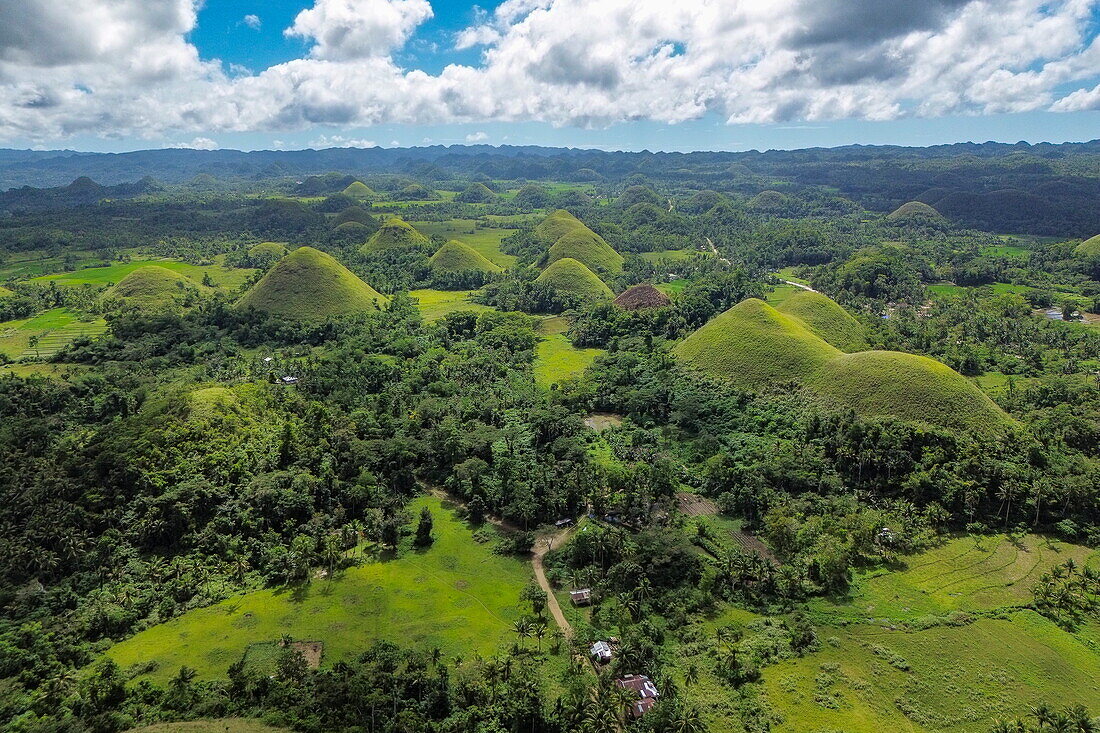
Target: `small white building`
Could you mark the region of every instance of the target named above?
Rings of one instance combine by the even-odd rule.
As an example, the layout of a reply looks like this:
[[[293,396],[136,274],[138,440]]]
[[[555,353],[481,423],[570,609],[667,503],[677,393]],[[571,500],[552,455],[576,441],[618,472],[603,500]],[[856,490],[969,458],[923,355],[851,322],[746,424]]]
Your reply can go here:
[[[610,645],[604,641],[597,641],[590,647],[590,655],[594,660],[600,664],[606,664],[610,662],[612,658],[612,651]]]

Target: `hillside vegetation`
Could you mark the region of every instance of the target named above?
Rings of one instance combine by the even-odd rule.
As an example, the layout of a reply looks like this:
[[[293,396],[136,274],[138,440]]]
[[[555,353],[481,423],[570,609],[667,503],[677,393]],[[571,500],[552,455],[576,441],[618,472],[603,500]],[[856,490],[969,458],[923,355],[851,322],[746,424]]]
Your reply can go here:
[[[902,205],[886,216],[887,220],[901,220],[918,218],[933,219],[941,218],[941,214],[933,207],[926,203],[918,201],[911,201]]]
[[[175,306],[189,293],[197,290],[197,284],[178,272],[156,265],[147,265],[134,270],[107,292],[108,297],[120,300],[127,305],[146,310]]]
[[[558,209],[550,214],[534,228],[534,234],[538,239],[549,246],[555,242],[562,236],[570,231],[580,228],[588,229],[583,223],[569,212],[563,209]]]
[[[612,273],[621,271],[625,259],[600,237],[586,227],[573,229],[562,236],[551,246],[547,256],[546,264],[551,264],[561,259],[570,258],[580,261],[592,270]]]
[[[801,383],[830,360],[840,355],[840,351],[813,333],[798,319],[784,314],[755,297],[738,304],[714,318],[690,335],[674,348],[674,353],[691,367],[746,388],[760,389],[772,384],[792,381]]]
[[[863,416],[892,416],[986,435],[999,433],[1013,423],[998,406],[975,385],[945,364],[927,357],[899,352],[881,351],[866,351],[841,356],[828,362],[822,369],[808,380],[807,385],[823,403],[843,409],[851,409]]]
[[[278,261],[241,299],[237,307],[244,309],[250,308],[296,320],[312,320],[361,311],[378,310],[386,299],[330,255],[310,247],[302,247]]]
[[[440,247],[431,257],[429,261],[433,271],[439,273],[463,273],[470,272],[499,273],[502,269],[465,243],[455,240],[450,240]]]
[[[849,352],[861,351],[869,348],[864,327],[840,305],[823,294],[814,291],[800,290],[775,307],[779,312],[797,318],[805,324],[810,331],[842,351]]]
[[[669,296],[659,290],[653,285],[649,283],[640,283],[627,289],[614,300],[615,305],[626,310],[635,310],[647,308],[654,308],[668,306],[671,302]]]
[[[350,184],[342,191],[343,195],[353,198],[360,199],[372,199],[377,197],[377,193],[361,181],[355,181]]]
[[[535,282],[545,285],[560,293],[587,300],[596,299],[610,299],[614,295],[610,288],[591,270],[582,263],[572,258],[565,258],[556,261],[550,265],[536,278]]]
[[[1096,235],[1086,240],[1077,246],[1074,250],[1074,254],[1081,257],[1091,257],[1100,256],[1100,235]]]
[[[374,253],[393,249],[424,245],[428,244],[430,240],[398,216],[387,219],[375,233],[359,250],[364,253]]]

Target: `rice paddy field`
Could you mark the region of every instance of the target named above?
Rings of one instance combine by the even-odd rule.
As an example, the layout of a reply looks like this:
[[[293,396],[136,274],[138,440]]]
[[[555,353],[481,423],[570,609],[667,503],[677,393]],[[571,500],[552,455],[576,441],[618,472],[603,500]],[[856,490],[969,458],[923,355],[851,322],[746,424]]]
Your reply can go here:
[[[148,265],[157,265],[177,272],[193,280],[197,285],[202,283],[204,277],[207,273],[217,289],[232,290],[243,284],[254,271],[247,269],[229,268],[219,264],[216,257],[215,264],[208,266],[200,266],[174,260],[158,259],[137,259],[124,263],[118,263],[103,267],[90,267],[70,272],[45,275],[33,278],[31,282],[42,283],[54,282],[62,286],[75,286],[88,284],[98,286],[104,286],[118,283],[133,271]]]
[[[195,669],[201,679],[223,678],[229,665],[241,658],[249,644],[275,640],[288,633],[296,639],[324,642],[323,667],[357,652],[379,638],[424,649],[439,647],[446,657],[477,654],[489,655],[511,640],[511,624],[521,616],[519,593],[531,576],[530,566],[519,559],[495,554],[490,543],[479,544],[471,529],[436,497],[424,497],[409,505],[410,516],[416,516],[423,506],[433,512],[435,543],[424,551],[404,546],[396,559],[372,561],[302,586],[262,590],[234,597],[148,629],[112,647],[107,653],[123,667],[154,662],[156,666],[147,676],[164,683],[184,664]]]
[[[666,250],[638,253],[639,257],[649,262],[667,261],[672,262],[682,261],[690,259],[697,254],[701,254],[701,251],[692,249],[682,249],[680,250]]]
[[[450,313],[460,311],[470,311],[481,312],[494,310],[491,306],[470,302],[469,297],[474,291],[470,290],[460,291],[445,291],[429,289],[421,289],[408,292],[410,296],[416,300],[421,314],[426,321],[434,321],[444,317]]]
[[[87,317],[65,308],[53,308],[31,318],[0,323],[0,352],[11,359],[29,358],[34,359],[44,359],[52,356],[76,339],[82,336],[94,337],[106,331],[106,322],[100,317]]]
[[[516,261],[516,257],[503,253],[500,248],[501,241],[515,232],[515,229],[505,228],[478,228],[476,219],[452,219],[441,222],[409,222],[425,236],[439,235],[449,240],[454,239],[466,244],[495,264],[504,268],[511,267]]]
[[[569,340],[565,334],[569,326],[568,320],[563,317],[555,317],[542,320],[539,331],[543,338],[536,347],[534,370],[535,381],[546,387],[579,375],[604,351],[600,349],[577,349]]]

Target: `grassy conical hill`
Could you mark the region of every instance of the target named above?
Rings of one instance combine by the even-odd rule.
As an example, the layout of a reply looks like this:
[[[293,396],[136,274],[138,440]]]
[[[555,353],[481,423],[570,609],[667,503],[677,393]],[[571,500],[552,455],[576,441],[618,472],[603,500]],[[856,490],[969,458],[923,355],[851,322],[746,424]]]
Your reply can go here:
[[[535,236],[547,245],[551,245],[567,233],[576,229],[588,229],[583,223],[569,212],[563,209],[558,209],[550,214],[539,224],[534,229]]]
[[[780,192],[772,190],[764,190],[749,200],[749,206],[754,209],[761,210],[773,210],[782,208],[790,203],[790,197]]]
[[[683,340],[674,350],[675,355],[691,367],[746,388],[763,388],[778,382],[803,381],[829,361],[842,353],[812,332],[799,320],[779,312],[761,300],[753,298],[740,303],[714,318]]]
[[[2,286],[0,286],[0,298],[10,297],[15,295],[14,291],[13,291]]]
[[[866,351],[842,356],[830,361],[807,380],[807,388],[824,404],[841,409],[850,409],[863,416],[891,416],[984,435],[1000,434],[1014,422],[977,387],[960,374],[944,364],[931,358],[906,353],[885,351]]]
[[[430,265],[433,271],[439,273],[453,273],[474,272],[497,273],[502,269],[465,243],[455,240],[450,240],[440,247],[430,258]]]
[[[939,212],[933,207],[926,203],[918,201],[911,201],[902,205],[886,216],[887,219],[893,221],[911,219],[938,219],[942,218]]]
[[[582,225],[582,228],[575,228],[561,236],[550,248],[547,257],[547,263],[551,264],[561,259],[570,258],[580,261],[591,270],[606,272],[618,272],[622,270],[624,258],[609,245],[601,237]]]
[[[527,208],[544,208],[550,205],[550,196],[547,190],[542,186],[535,184],[526,184],[517,192],[513,200],[516,205]]]
[[[251,308],[296,320],[312,320],[361,311],[378,310],[386,299],[331,256],[310,247],[301,247],[276,263],[244,296],[238,303],[239,308]]]
[[[354,181],[341,191],[345,195],[355,199],[372,199],[377,198],[377,193],[361,181]]]
[[[336,227],[346,223],[353,222],[368,226],[375,224],[375,219],[363,208],[359,206],[351,206],[338,213],[333,221],[333,225]]]
[[[487,187],[484,183],[478,182],[474,182],[456,196],[455,201],[466,203],[489,203],[498,199],[497,194]]]
[[[1073,251],[1075,256],[1084,257],[1091,257],[1100,256],[1100,235],[1096,235],[1078,245]]]
[[[618,296],[614,301],[615,305],[626,310],[636,310],[648,308],[656,308],[670,305],[671,299],[665,294],[649,283],[641,283],[630,287]]]
[[[279,242],[262,242],[255,245],[248,250],[248,254],[253,257],[262,256],[284,257],[288,251],[286,244]]]
[[[427,245],[430,240],[417,230],[399,217],[390,217],[383,224],[360,250],[365,253],[371,253],[391,249],[422,245]]]
[[[535,282],[545,285],[560,293],[574,296],[585,299],[609,299],[613,297],[613,293],[607,285],[591,270],[582,263],[572,258],[565,258],[556,261],[546,268],[538,277]]]
[[[821,293],[809,291],[800,291],[782,302],[776,309],[780,312],[799,319],[814,333],[835,347],[846,352],[854,352],[864,350],[869,348],[864,327],[840,305]]]
[[[156,265],[147,265],[134,270],[108,291],[108,297],[121,300],[128,305],[143,309],[154,309],[174,306],[191,291],[197,290],[197,284],[178,272]]]

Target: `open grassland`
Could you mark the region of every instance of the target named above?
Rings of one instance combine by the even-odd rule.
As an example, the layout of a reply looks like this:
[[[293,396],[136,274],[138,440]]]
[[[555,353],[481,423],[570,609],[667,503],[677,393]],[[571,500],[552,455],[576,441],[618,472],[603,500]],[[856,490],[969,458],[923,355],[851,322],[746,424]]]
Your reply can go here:
[[[98,317],[85,320],[67,308],[53,308],[31,318],[0,323],[0,352],[10,358],[47,358],[55,354],[74,340],[82,336],[94,337],[106,331],[106,322]],[[37,336],[37,345],[32,347],[32,341]]]
[[[260,721],[240,718],[225,718],[221,719],[158,724],[131,730],[135,733],[279,733],[287,729],[271,727]]]
[[[462,291],[445,291],[429,289],[421,289],[408,292],[410,296],[416,300],[421,314],[426,321],[435,321],[452,312],[461,311],[470,311],[481,312],[494,310],[491,306],[470,302],[469,295],[475,291],[468,290]]]
[[[664,283],[656,283],[655,287],[670,296],[675,296],[682,292],[690,284],[690,280],[684,278],[680,278]]]
[[[519,592],[530,577],[529,567],[518,559],[494,554],[490,545],[477,542],[471,530],[435,497],[424,497],[410,504],[411,517],[425,506],[433,512],[435,543],[423,552],[406,547],[397,559],[373,562],[300,587],[262,590],[235,597],[148,629],[107,651],[122,667],[155,661],[157,667],[148,676],[163,682],[173,676],[182,664],[193,668],[205,679],[224,677],[229,665],[242,658],[248,643],[273,641],[288,633],[296,639],[321,641],[325,645],[322,666],[357,653],[379,638],[426,649],[438,646],[446,657],[492,654],[509,639],[511,624],[521,616]]]
[[[929,615],[941,615],[959,611],[983,611],[1006,607],[1024,606],[1031,601],[1031,588],[1042,574],[1071,558],[1080,565],[1086,563],[1100,566],[1100,554],[1085,547],[1051,540],[1035,535],[1013,536],[994,535],[963,537],[949,540],[935,548],[906,559],[904,570],[894,572],[882,572],[856,579],[848,598],[816,601],[812,608],[830,618],[864,621],[880,618],[913,621]]]
[[[51,254],[43,250],[30,250],[32,251],[7,253],[2,264],[0,262],[0,282],[10,280],[40,276],[65,270],[65,257],[61,255]],[[81,268],[94,264],[103,264],[103,258],[90,251],[65,251],[71,259],[71,265]]]
[[[1072,635],[1032,611],[1020,611],[1003,618],[983,618],[962,626],[940,626],[915,632],[885,631],[878,627],[818,628],[820,651],[765,668],[763,681],[769,703],[784,720],[772,729],[778,733],[843,730],[855,733],[876,733],[883,730],[985,732],[997,718],[1027,714],[1029,707],[1041,701],[1055,701],[1059,706],[1094,703],[1100,696],[1100,656]]]
[[[544,319],[540,325],[539,332],[543,338],[536,347],[535,360],[533,369],[536,382],[546,387],[578,375],[586,369],[603,350],[597,349],[577,349],[569,340],[565,334],[569,326],[567,319],[560,317]]]
[[[869,348],[864,327],[840,305],[821,293],[802,290],[787,298],[776,308],[780,312],[799,319],[814,333],[835,347],[846,352],[854,352]]]
[[[254,270],[247,269],[229,268],[217,263],[207,266],[200,266],[174,260],[156,259],[142,259],[124,263],[119,263],[104,267],[91,267],[71,272],[46,275],[35,278],[31,282],[42,283],[55,282],[59,285],[66,286],[90,284],[100,286],[120,283],[129,274],[142,267],[154,265],[172,270],[194,281],[196,285],[201,284],[205,274],[209,275],[216,288],[227,290],[235,289],[245,282]]]
[[[675,262],[688,260],[698,254],[703,254],[701,250],[687,249],[679,250],[664,250],[638,253],[639,257],[648,262],[655,263],[661,261]]]
[[[513,234],[516,230],[507,228],[478,228],[476,219],[452,219],[441,222],[411,222],[415,228],[428,237],[436,235],[446,238],[461,241],[498,266],[506,268],[512,266],[517,258],[502,252],[500,246],[503,239]]]
[[[778,308],[787,300],[798,293],[803,292],[803,290],[795,285],[785,284],[774,285],[770,293],[765,296],[765,302],[774,307]]]
[[[292,319],[303,320],[319,319],[352,313],[379,310],[388,300],[363,281],[330,255],[310,247],[301,247],[277,262],[239,301],[238,308],[250,308]]]

